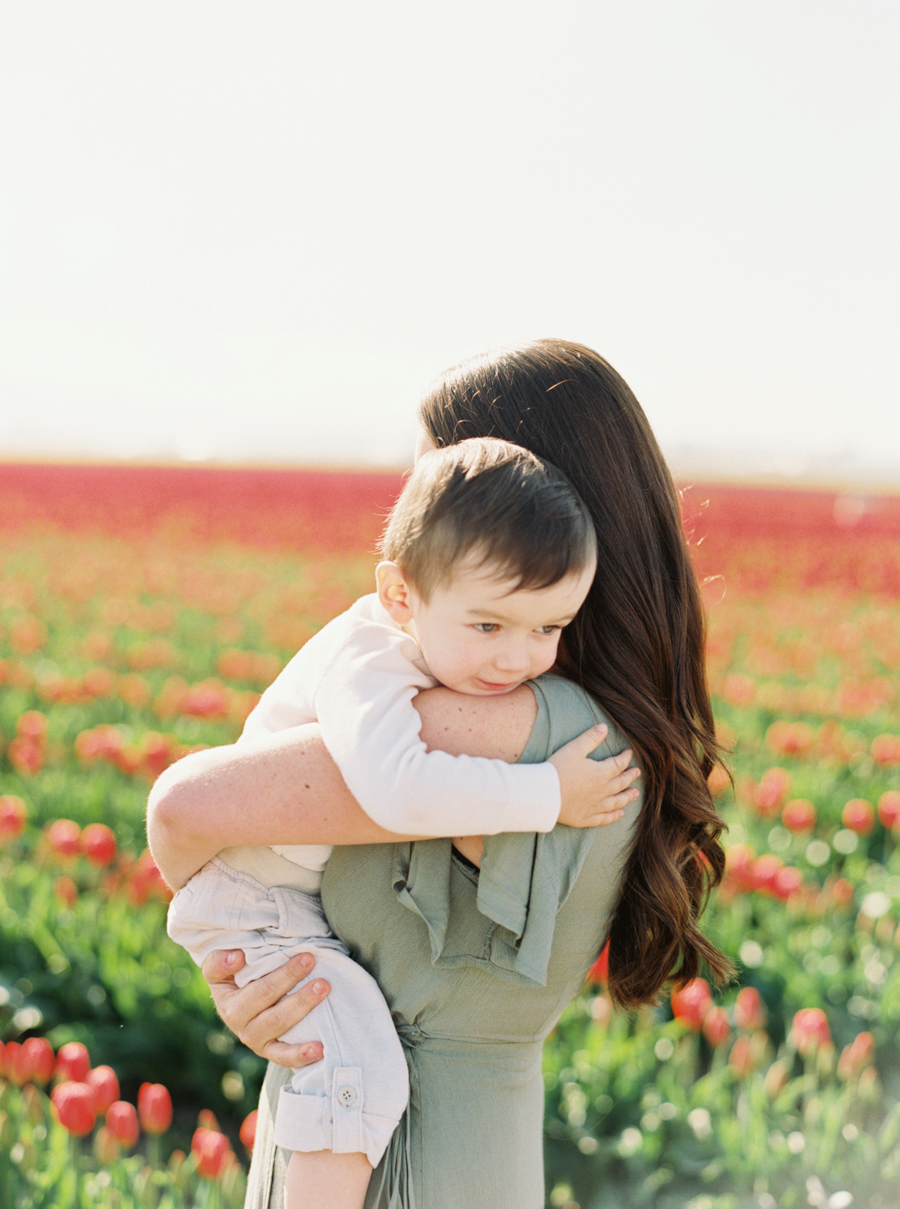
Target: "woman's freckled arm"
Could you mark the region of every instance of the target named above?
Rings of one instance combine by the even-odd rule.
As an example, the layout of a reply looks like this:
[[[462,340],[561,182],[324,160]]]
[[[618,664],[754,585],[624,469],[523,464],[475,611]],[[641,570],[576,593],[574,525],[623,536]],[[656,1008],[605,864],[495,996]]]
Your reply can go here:
[[[446,688],[437,687],[418,694],[414,702],[422,719],[422,737],[429,749],[436,747],[453,754],[464,754],[501,759],[510,763],[517,762],[537,718],[537,703],[533,692],[524,685],[513,692],[499,696],[478,696],[462,695]]]
[[[147,831],[151,851],[170,887],[179,888],[223,847],[260,844],[350,844],[383,843],[417,836],[398,836],[379,827],[358,806],[329,755],[317,724],[308,724],[252,741],[202,751],[183,758],[163,773],[151,790],[148,806]],[[414,702],[422,717],[422,737],[426,745],[457,754],[482,755],[514,763],[534,724],[538,708],[532,692],[524,687],[500,698],[464,697],[442,687],[419,693]]]

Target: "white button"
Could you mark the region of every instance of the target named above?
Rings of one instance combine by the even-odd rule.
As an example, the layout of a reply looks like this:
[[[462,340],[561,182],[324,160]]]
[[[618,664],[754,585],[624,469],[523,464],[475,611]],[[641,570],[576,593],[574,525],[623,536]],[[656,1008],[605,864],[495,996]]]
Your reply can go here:
[[[339,1088],[337,1092],[337,1097],[340,1104],[344,1107],[350,1108],[356,1103],[358,1096],[356,1089],[351,1086],[346,1085]]]

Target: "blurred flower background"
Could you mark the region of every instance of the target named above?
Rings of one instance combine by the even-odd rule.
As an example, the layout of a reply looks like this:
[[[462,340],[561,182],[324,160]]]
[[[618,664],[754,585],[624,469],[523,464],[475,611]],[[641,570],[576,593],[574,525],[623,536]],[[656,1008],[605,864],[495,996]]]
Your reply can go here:
[[[0,1040],[0,1203],[19,1209],[75,1203],[103,1206],[240,1205],[262,1067],[219,1024],[200,973],[164,932],[168,892],[145,846],[143,822],[147,787],[167,764],[196,747],[233,741],[262,689],[308,635],[370,587],[379,522],[400,486],[400,476],[274,472],[279,490],[260,491],[255,510],[233,507],[267,472],[143,467],[117,479],[110,468],[20,466],[0,486]],[[713,485],[682,491],[685,524],[710,611],[709,668],[720,737],[730,750],[734,779],[713,784],[729,826],[727,878],[708,909],[707,927],[738,967],[737,983],[717,993],[702,978],[632,1017],[613,1014],[604,991],[605,953],[545,1048],[548,1204],[705,1209],[896,1205],[900,1164],[900,497],[872,494],[847,522],[843,494]]]
[[[162,0],[151,6],[51,1],[6,7],[0,19],[3,268],[0,301],[0,1206],[20,1209],[240,1206],[262,1065],[220,1026],[199,973],[164,934],[168,892],[144,846],[144,805],[152,778],[193,747],[233,741],[260,692],[305,639],[371,584],[374,540],[413,447],[415,401],[435,371],[490,346],[548,334],[596,346],[634,387],[683,486],[683,515],[710,612],[709,667],[718,723],[735,775],[714,785],[729,825],[727,878],[706,919],[739,970],[737,984],[717,993],[702,980],[632,1018],[612,1014],[604,989],[605,954],[545,1048],[548,1204],[566,1209],[846,1209],[900,1204],[900,410],[896,137],[900,9],[887,5],[639,0],[626,4],[493,0],[424,7],[408,0],[317,6]]]

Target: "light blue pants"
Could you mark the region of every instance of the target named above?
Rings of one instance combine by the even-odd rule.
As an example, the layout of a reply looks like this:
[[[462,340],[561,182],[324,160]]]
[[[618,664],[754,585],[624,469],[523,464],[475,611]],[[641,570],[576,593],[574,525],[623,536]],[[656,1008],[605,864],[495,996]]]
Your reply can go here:
[[[332,992],[280,1040],[293,1044],[322,1041],[324,1053],[322,1061],[295,1070],[290,1082],[282,1088],[275,1120],[275,1144],[290,1150],[365,1154],[373,1167],[377,1165],[408,1101],[408,1069],[388,1008],[376,981],[351,959],[345,946],[329,931],[319,897],[284,887],[269,888],[215,857],[171,901],[168,917],[168,935],[189,952],[199,966],[213,949],[243,949],[247,962],[235,978],[241,986],[281,966],[295,954],[309,951],[316,960],[310,978],[326,978]]]

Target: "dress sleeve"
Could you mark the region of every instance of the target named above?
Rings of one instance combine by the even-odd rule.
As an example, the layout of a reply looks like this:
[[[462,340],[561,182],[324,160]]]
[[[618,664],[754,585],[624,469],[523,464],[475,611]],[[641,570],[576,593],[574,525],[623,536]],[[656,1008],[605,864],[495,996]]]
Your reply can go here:
[[[420,736],[421,720],[412,703],[417,691],[435,684],[434,679],[418,669],[407,655],[412,639],[379,626],[374,639],[365,628],[350,636],[333,657],[315,692],[314,707],[325,744],[355,798],[369,817],[387,830],[430,837],[545,831],[553,829],[560,811],[560,786],[555,767],[545,762],[528,767],[499,760],[429,751]]]

